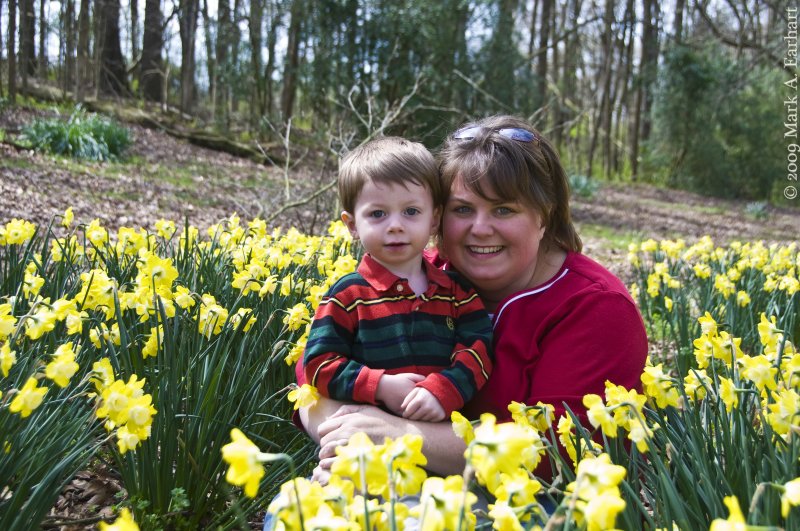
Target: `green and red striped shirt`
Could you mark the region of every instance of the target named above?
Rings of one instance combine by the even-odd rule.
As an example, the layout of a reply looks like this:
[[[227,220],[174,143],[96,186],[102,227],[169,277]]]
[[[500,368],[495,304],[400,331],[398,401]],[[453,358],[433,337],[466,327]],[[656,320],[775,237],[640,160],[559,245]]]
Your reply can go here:
[[[429,284],[425,292],[417,297],[405,279],[396,276],[368,255],[364,255],[356,272],[345,276],[332,287],[318,306],[307,342],[303,361],[306,380],[317,388],[322,395],[339,400],[375,404],[378,382],[383,374],[413,372],[427,377],[416,385],[425,388],[437,398],[448,416],[472,398],[486,382],[492,369],[491,348],[491,322],[476,292],[455,273],[442,271],[423,259]]]

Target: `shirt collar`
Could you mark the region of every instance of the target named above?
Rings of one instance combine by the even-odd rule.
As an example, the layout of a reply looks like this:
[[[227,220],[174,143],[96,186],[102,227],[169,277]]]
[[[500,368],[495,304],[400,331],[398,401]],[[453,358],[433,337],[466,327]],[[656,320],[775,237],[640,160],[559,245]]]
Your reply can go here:
[[[390,271],[368,254],[365,254],[360,261],[357,271],[373,288],[379,291],[386,291],[394,287],[401,278]],[[447,287],[450,282],[448,275],[432,264],[424,257],[422,261],[429,283],[433,283],[439,286]]]

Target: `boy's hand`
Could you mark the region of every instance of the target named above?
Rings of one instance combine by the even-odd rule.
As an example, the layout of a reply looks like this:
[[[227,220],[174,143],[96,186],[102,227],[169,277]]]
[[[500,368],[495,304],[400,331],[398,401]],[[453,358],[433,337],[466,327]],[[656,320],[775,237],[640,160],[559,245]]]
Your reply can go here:
[[[415,387],[406,397],[401,406],[403,413],[403,417],[412,420],[435,422],[443,421],[445,417],[445,411],[436,397],[431,392],[424,388],[420,387]]]
[[[403,404],[407,396],[414,390],[417,383],[425,379],[422,375],[411,373],[401,373],[392,375],[384,374],[380,378],[376,392],[376,399],[384,404],[390,411],[399,416],[403,414],[404,409]]]

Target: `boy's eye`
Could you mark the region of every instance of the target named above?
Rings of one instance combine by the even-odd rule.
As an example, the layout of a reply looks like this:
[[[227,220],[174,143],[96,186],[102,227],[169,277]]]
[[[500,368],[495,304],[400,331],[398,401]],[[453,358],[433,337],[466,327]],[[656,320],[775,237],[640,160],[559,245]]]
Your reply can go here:
[[[369,217],[374,218],[381,218],[385,216],[385,212],[382,210],[375,210],[368,213]]]
[[[409,216],[413,216],[419,214],[420,210],[415,207],[409,207],[404,210],[404,214]]]

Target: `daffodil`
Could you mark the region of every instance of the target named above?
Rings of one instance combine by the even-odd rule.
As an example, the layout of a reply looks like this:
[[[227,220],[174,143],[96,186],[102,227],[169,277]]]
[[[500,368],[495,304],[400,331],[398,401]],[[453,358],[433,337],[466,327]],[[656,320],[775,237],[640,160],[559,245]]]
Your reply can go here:
[[[287,365],[293,365],[303,356],[307,342],[308,336],[308,331],[307,329],[299,339],[293,344],[284,360]]]
[[[74,215],[72,207],[68,207],[65,211],[62,217],[61,225],[67,229],[72,223],[74,219]]]
[[[767,390],[773,391],[777,388],[776,377],[779,368],[773,366],[769,359],[763,356],[743,356],[739,359],[739,363],[742,368],[740,373],[742,378],[751,381],[762,394],[765,397]]]
[[[712,385],[712,381],[704,369],[692,369],[684,379],[684,389],[688,398],[696,400],[702,400],[707,396],[707,391]]]
[[[58,347],[54,355],[53,360],[48,363],[45,369],[45,374],[47,378],[52,380],[60,387],[66,387],[69,381],[79,368],[79,366],[75,361],[75,357],[76,353],[73,349],[73,342],[68,342]]]
[[[331,473],[350,479],[361,492],[367,492],[372,495],[378,495],[382,493],[388,480],[388,472],[383,459],[382,453],[384,449],[384,445],[375,445],[364,432],[359,432],[350,437],[347,445],[336,447],[336,457],[331,467]]]
[[[265,470],[259,459],[262,454],[257,446],[238,429],[234,427],[230,434],[232,441],[224,446],[221,451],[223,459],[229,466],[226,476],[226,481],[236,486],[244,486],[245,495],[251,498],[256,496],[261,478],[265,475]]]
[[[729,513],[729,518],[724,520],[718,518],[713,520],[708,531],[745,531],[747,527],[746,525],[746,521],[741,511],[738,500],[735,496],[728,496],[724,498],[724,504],[728,507]]]
[[[466,450],[464,456],[476,471],[476,475],[492,493],[499,485],[501,473],[511,474],[521,467],[529,471],[533,471],[539,463],[544,452],[544,445],[539,435],[533,428],[515,423],[506,423],[496,424],[496,418],[490,414],[484,414],[480,417],[481,422],[474,430],[475,437]]]
[[[32,238],[36,231],[36,226],[27,220],[13,219],[5,225],[5,245],[21,245],[23,244]]]
[[[16,327],[17,319],[12,314],[12,308],[10,303],[0,304],[0,341],[4,340],[12,334]]]
[[[155,222],[155,228],[158,235],[166,240],[171,239],[173,235],[176,231],[176,227],[174,222],[170,220],[160,219]]]
[[[122,508],[118,517],[113,523],[109,524],[101,521],[98,525],[99,531],[139,531],[139,528],[130,512],[127,508]]]
[[[719,377],[719,395],[725,406],[728,413],[730,413],[738,404],[738,397],[737,390],[733,381],[724,377]]]
[[[646,366],[642,375],[641,380],[644,387],[645,394],[652,398],[654,398],[658,407],[663,408],[670,406],[675,407],[679,407],[679,395],[673,379],[663,371],[662,363],[655,366]]]
[[[11,350],[9,341],[3,343],[0,347],[0,370],[4,377],[8,377],[9,372],[11,368],[16,362],[16,352]]]
[[[474,429],[471,422],[458,411],[453,411],[451,414],[451,423],[455,434],[463,440],[468,446],[474,439]]]
[[[286,315],[283,320],[283,323],[287,325],[288,330],[292,331],[299,329],[309,321],[310,317],[310,313],[307,306],[302,303],[298,303],[287,310]]]
[[[294,409],[297,410],[301,408],[311,407],[319,400],[320,395],[316,387],[308,384],[303,384],[302,386],[294,388],[287,394],[287,398],[289,401],[294,403]]]
[[[592,426],[596,428],[600,427],[605,435],[610,438],[616,438],[618,429],[613,417],[605,405],[602,398],[598,395],[594,394],[586,394],[583,399],[583,403],[587,410],[588,419]]]
[[[781,511],[784,518],[788,517],[791,508],[800,505],[800,476],[784,484],[784,490],[781,497]]]
[[[33,377],[29,377],[24,385],[22,389],[18,390],[9,407],[10,413],[20,413],[22,418],[27,418],[36,409],[40,406],[48,389],[45,387],[38,387],[38,381]]]
[[[476,495],[468,491],[464,493],[462,476],[450,476],[446,478],[436,477],[429,477],[423,485],[420,497],[420,504],[410,509],[410,514],[419,519],[420,530],[441,531],[460,528],[459,522],[467,529],[475,529],[476,517],[472,511],[472,506],[477,500]]]
[[[399,438],[394,440],[387,438],[384,443],[384,448],[381,454],[383,460],[391,475],[382,495],[387,499],[391,496],[390,486],[393,482],[396,495],[401,497],[418,493],[427,475],[423,467],[427,464],[427,458],[422,454],[423,438],[418,435],[406,434]]]

